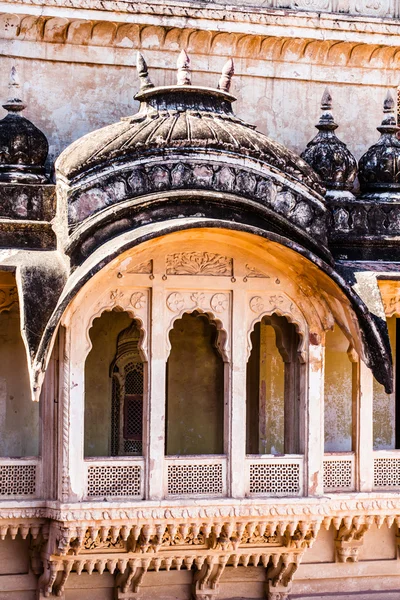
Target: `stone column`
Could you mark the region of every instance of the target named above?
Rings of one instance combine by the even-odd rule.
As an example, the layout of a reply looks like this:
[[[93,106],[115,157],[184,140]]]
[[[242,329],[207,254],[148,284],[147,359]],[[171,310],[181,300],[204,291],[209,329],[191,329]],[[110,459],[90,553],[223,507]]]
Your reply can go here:
[[[227,432],[229,444],[228,454],[230,461],[231,485],[231,494],[233,498],[243,498],[246,493],[246,464],[245,460],[246,452],[246,368],[247,362],[246,345],[246,320],[244,316],[246,312],[246,289],[235,289],[232,296],[232,341],[232,367],[231,372],[232,382],[231,407],[229,421],[229,427]]]
[[[146,498],[157,500],[163,498],[164,474],[165,432],[165,424],[166,400],[165,396],[166,384],[166,363],[167,357],[166,342],[165,295],[164,284],[155,281],[152,292],[151,315],[151,334],[149,362],[150,366],[149,381],[150,386],[149,393],[149,416],[147,457],[148,473]]]
[[[320,342],[316,344],[311,338],[309,346],[308,379],[307,428],[307,442],[306,447],[307,467],[306,471],[308,475],[306,485],[308,489],[308,495],[313,496],[319,496],[323,494],[323,469],[324,447],[324,386],[325,364],[325,346]]]
[[[373,375],[371,371],[361,359],[359,362],[359,377],[358,381],[359,399],[358,442],[357,446],[358,462],[358,472],[359,490],[363,492],[371,491],[373,487],[374,475],[373,448]]]

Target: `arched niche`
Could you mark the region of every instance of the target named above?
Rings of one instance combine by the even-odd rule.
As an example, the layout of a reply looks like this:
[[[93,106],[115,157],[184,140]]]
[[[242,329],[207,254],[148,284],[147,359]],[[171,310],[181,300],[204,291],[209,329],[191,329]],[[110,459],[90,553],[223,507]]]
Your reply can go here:
[[[354,450],[353,445],[353,431],[354,397],[353,364],[349,350],[349,341],[339,326],[335,324],[334,328],[326,333],[325,344],[325,366],[324,389],[324,424],[325,452],[346,452]]]
[[[40,420],[39,403],[32,403],[31,397],[28,368],[25,349],[20,330],[20,311],[18,301],[18,295],[14,276],[9,273],[0,273],[0,456],[14,458],[39,456],[40,449],[39,438]]]
[[[190,313],[185,313],[175,321],[169,335],[171,348],[166,367],[166,455],[216,455],[224,453],[224,417],[225,371],[224,361],[218,348],[218,339],[220,334],[215,323],[205,314],[195,311]]]
[[[264,454],[293,454],[301,452],[303,432],[300,425],[303,421],[304,395],[305,395],[302,357],[299,351],[300,337],[294,324],[289,322],[287,318],[272,313],[255,323],[251,336],[251,349],[247,364],[246,383],[246,453],[251,455]]]
[[[143,451],[143,408],[146,382],[140,345],[143,336],[138,322],[126,312],[113,310],[103,312],[100,317],[95,318],[89,331],[91,347],[85,362],[85,374],[84,457],[106,457],[120,455],[141,455]],[[131,394],[132,381],[136,373],[141,379],[141,385],[136,381],[135,392],[141,387],[142,405],[137,415],[138,394]],[[133,421],[138,418],[142,420],[142,427],[133,426]]]

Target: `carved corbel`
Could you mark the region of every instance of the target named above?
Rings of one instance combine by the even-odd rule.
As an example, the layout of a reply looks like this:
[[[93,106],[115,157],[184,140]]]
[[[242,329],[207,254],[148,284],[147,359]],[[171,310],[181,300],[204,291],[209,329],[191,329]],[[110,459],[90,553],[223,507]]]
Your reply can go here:
[[[346,517],[342,519],[333,519],[333,524],[337,530],[337,534],[335,539],[336,553],[336,562],[344,563],[347,562],[358,562],[359,549],[363,544],[363,539],[364,535],[370,528],[373,521],[373,517],[366,517],[364,518],[358,516],[354,517]]]
[[[218,596],[219,592],[219,582],[229,557],[224,555],[219,557],[215,556],[207,556],[202,564],[196,561],[197,570],[194,576],[192,591],[192,596],[193,600],[212,600]]]
[[[129,559],[124,573],[117,576],[116,587],[117,585],[116,596],[117,600],[135,600],[139,591],[145,575],[147,572],[151,562],[151,558],[144,559]],[[121,565],[118,565],[120,569],[121,571]]]
[[[292,585],[293,577],[300,563],[303,553],[285,553],[281,555],[272,555],[270,564],[266,570],[266,596],[267,600],[288,600]]]

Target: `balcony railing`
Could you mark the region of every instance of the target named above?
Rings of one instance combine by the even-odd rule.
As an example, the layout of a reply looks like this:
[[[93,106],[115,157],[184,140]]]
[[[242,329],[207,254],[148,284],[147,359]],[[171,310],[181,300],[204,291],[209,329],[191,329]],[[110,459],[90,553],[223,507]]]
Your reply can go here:
[[[351,492],[355,490],[355,456],[353,452],[344,453],[325,453],[323,464],[324,469],[323,478],[324,488],[324,492],[328,493],[337,492]]]
[[[302,496],[304,484],[304,467],[303,469],[304,457],[300,455],[273,456],[270,455],[266,456],[247,456],[246,462],[247,466],[247,496]]]
[[[142,499],[144,496],[144,459],[141,457],[136,458],[129,457],[125,458],[115,458],[85,459],[86,473],[86,497],[92,499],[100,499],[127,498]]]
[[[195,497],[222,497],[227,495],[227,477],[226,460],[226,456],[214,456],[178,457],[174,456],[165,458],[165,473],[164,488],[166,497],[182,497],[186,496]]]
[[[9,459],[0,459],[0,499],[34,499],[40,497],[41,467],[41,462],[39,458]]]

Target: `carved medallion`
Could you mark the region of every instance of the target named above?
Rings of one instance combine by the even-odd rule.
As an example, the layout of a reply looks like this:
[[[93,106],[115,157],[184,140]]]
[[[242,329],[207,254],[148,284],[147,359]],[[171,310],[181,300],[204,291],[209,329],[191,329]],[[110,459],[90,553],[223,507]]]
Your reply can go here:
[[[130,302],[131,306],[137,310],[138,310],[144,307],[146,303],[146,297],[144,293],[139,291],[132,293],[130,300]]]
[[[220,293],[216,293],[218,294],[213,295],[210,302],[211,307],[215,313],[220,313],[224,312],[227,308],[228,304],[228,299],[226,295],[227,294]]]
[[[259,296],[254,296],[250,301],[250,308],[253,312],[258,313],[262,312],[264,309],[264,304],[263,299]]]
[[[232,258],[213,253],[205,252],[184,252],[167,255],[166,260],[166,271],[167,275],[202,275],[229,276],[233,276],[233,262]]]
[[[184,306],[184,299],[180,293],[178,292],[173,292],[168,296],[167,301],[167,308],[173,312],[179,312]]]

